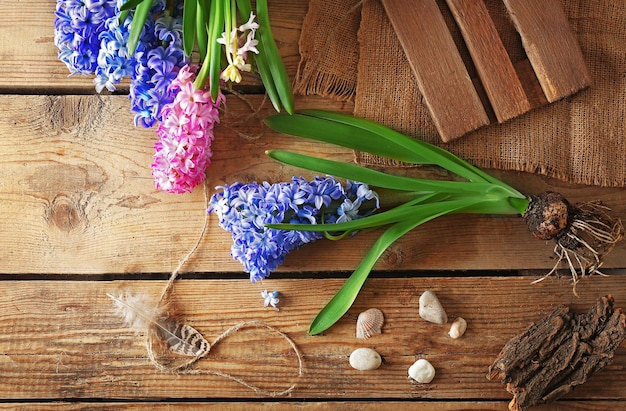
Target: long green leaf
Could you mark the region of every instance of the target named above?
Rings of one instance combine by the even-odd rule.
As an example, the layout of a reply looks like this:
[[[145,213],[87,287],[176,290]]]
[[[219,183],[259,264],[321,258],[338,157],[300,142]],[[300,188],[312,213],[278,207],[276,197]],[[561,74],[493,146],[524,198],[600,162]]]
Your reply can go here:
[[[344,114],[320,110],[303,110],[303,114],[317,118],[350,125],[373,133],[385,140],[398,145],[411,153],[415,158],[415,162],[419,164],[435,164],[460,176],[464,176],[472,181],[481,180],[488,182],[499,184],[501,182],[464,160],[446,150],[434,145],[421,140],[411,138],[379,123],[356,117]]]
[[[406,162],[411,162],[412,158],[407,150],[397,145],[382,140],[375,134],[366,130],[364,131],[349,125],[316,118],[298,112],[290,116],[280,114],[267,117],[264,121],[266,125],[278,132],[332,144],[355,150],[362,151]]]
[[[247,21],[249,18],[252,11],[252,5],[250,0],[236,0],[236,4],[239,12],[240,17],[242,21]]]
[[[269,16],[267,0],[257,0],[257,15],[259,24],[258,37],[259,57],[262,53],[271,74],[276,91],[282,105],[287,113],[292,114],[295,106],[293,94],[288,74],[279,52],[272,33]]]
[[[129,0],[120,7],[120,11],[128,11],[134,8],[139,4],[143,2],[152,2],[152,0]]]
[[[375,228],[412,219],[417,214],[425,207],[431,208],[431,203],[423,204],[418,204],[422,198],[417,198],[414,202],[408,203],[388,210],[347,222],[320,224],[290,224],[286,223],[274,224],[266,224],[265,226],[269,228],[276,229],[315,232],[349,232],[366,229]],[[476,202],[476,199],[463,200],[440,201],[436,204],[443,204],[452,209],[457,209],[460,207],[466,207],[472,202]],[[431,197],[430,194],[424,197]]]
[[[348,115],[319,110],[302,110],[292,118],[288,116],[274,115],[265,120],[266,124],[273,129],[287,134],[329,143],[401,161],[418,164],[435,164],[470,181],[487,182],[499,186],[508,191],[511,197],[524,198],[524,196],[516,190],[458,157],[441,148],[419,140],[413,139],[375,122]]]
[[[470,194],[475,196],[499,190],[497,186],[491,184],[438,180],[429,180],[392,175],[353,164],[339,162],[281,150],[270,150],[265,153],[273,159],[287,164],[337,177],[349,179],[373,186],[405,191],[430,192],[457,194],[463,195]]]
[[[218,39],[225,26],[224,13],[224,9],[225,3],[221,0],[213,0],[211,4],[210,15],[210,22],[208,32],[208,46],[207,55],[209,59],[209,80],[211,96],[213,101],[216,101],[219,94],[220,88],[221,56],[221,48],[217,42]]]
[[[204,0],[197,0],[196,23],[196,38],[199,52],[200,56],[200,60],[204,61],[207,53],[208,41],[207,24],[209,20],[208,13],[209,8],[210,10],[210,1],[206,1],[206,5]]]
[[[120,12],[118,18],[118,25],[121,27],[128,16],[129,14],[129,10],[125,10]]]
[[[308,331],[310,335],[318,334],[328,329],[334,324],[346,313],[353,303],[374,265],[386,249],[395,241],[416,227],[439,216],[459,211],[459,208],[451,208],[448,204],[434,203],[422,209],[411,219],[397,223],[388,228],[377,240],[351,276],[335,295],[317,315],[312,322]]]
[[[404,162],[418,164],[435,164],[442,167],[447,166],[456,174],[470,181],[486,181],[481,177],[463,167],[453,167],[428,156],[429,152],[414,146],[409,149],[405,144],[401,144],[403,139],[391,138],[386,134],[395,134],[396,132],[387,128],[382,129],[389,132],[381,134],[381,129],[375,131],[368,128],[370,124],[380,126],[376,123],[354,117],[318,111],[305,111],[296,113],[293,117],[277,115],[266,118],[265,122],[270,128],[283,133],[329,143],[356,150],[361,151]],[[357,121],[360,126],[347,121],[338,121],[347,117]],[[328,114],[327,118],[313,115],[310,113],[321,113]]]
[[[183,39],[183,45],[184,51],[186,56],[190,56],[193,50],[194,42],[196,34],[196,26],[197,10],[198,0],[187,0],[184,2],[183,15],[182,29]]]
[[[283,107],[281,103],[281,99],[279,95],[273,78],[271,74],[268,62],[266,56],[260,51],[264,49],[259,45],[260,54],[254,56],[254,61],[255,61],[263,84],[268,97],[273,106],[276,111],[280,113]],[[261,44],[260,38],[258,43]]]
[[[129,56],[134,55],[137,45],[142,33],[146,21],[150,13],[152,6],[152,0],[145,0],[138,4],[136,8],[135,12],[132,18],[132,21],[128,39],[128,50]]]

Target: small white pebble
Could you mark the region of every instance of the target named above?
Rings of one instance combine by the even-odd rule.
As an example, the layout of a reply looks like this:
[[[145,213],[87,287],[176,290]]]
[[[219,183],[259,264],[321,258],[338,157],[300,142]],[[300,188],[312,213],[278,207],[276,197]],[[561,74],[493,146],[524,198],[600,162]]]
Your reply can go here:
[[[382,364],[382,359],[378,353],[374,350],[369,348],[358,348],[351,353],[349,360],[351,366],[355,369],[363,371],[374,370],[378,368]]]
[[[449,334],[451,338],[455,339],[459,338],[464,335],[465,332],[467,328],[467,323],[465,319],[461,317],[457,317],[452,324],[450,328]]]
[[[435,375],[435,369],[427,360],[423,359],[418,359],[408,370],[409,378],[419,383],[430,383],[434,379]]]
[[[426,321],[437,324],[443,324],[447,323],[448,319],[447,315],[441,303],[435,294],[431,291],[427,290],[419,297],[419,316]]]

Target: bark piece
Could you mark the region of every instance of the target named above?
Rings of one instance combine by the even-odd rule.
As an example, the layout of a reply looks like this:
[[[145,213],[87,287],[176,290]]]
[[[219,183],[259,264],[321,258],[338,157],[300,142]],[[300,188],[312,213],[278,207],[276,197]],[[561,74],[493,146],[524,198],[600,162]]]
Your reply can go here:
[[[509,406],[509,410],[526,410],[534,405],[553,401],[585,382],[593,374],[612,362],[615,351],[626,338],[626,316],[621,309],[613,309],[614,299],[610,294],[597,300],[596,304],[585,314],[572,313],[567,306],[560,305],[550,314],[531,326],[523,333],[513,338],[505,345],[497,358],[490,368],[487,378],[491,380],[499,379],[514,396]]]

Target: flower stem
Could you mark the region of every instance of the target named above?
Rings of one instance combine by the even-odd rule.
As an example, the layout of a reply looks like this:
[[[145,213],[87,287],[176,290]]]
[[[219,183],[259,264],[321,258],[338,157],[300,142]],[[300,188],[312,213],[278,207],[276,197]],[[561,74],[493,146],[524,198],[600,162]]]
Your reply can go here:
[[[203,89],[206,85],[210,70],[210,64],[211,54],[207,51],[204,60],[202,64],[195,80],[193,84],[195,89],[198,90]],[[207,47],[210,48],[211,46]]]

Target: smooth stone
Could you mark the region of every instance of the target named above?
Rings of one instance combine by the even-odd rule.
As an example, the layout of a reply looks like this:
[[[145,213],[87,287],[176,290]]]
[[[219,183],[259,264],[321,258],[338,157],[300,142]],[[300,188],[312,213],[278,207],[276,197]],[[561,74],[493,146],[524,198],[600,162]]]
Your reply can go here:
[[[437,324],[443,324],[447,323],[448,319],[447,315],[444,309],[436,295],[431,291],[427,290],[420,296],[419,303],[419,316],[423,319],[429,322]]]
[[[427,360],[423,359],[418,359],[408,370],[408,374],[411,379],[419,383],[430,383],[434,379],[435,375],[435,368]]]
[[[453,322],[450,328],[449,334],[451,338],[456,339],[462,337],[465,332],[467,328],[467,323],[465,319],[461,317],[457,317]]]
[[[378,368],[382,363],[382,359],[380,355],[374,350],[369,348],[358,348],[351,353],[349,360],[351,366],[355,369],[363,371],[374,370]]]

